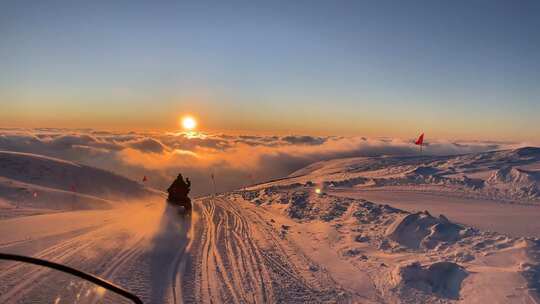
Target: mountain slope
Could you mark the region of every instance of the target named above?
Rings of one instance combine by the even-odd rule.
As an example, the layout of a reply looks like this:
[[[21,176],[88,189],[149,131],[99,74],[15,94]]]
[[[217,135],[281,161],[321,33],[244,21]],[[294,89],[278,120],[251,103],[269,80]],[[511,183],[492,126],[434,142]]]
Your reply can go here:
[[[120,201],[133,200],[157,193],[146,188],[141,184],[111,172],[59,159],[34,154],[4,151],[0,151],[0,198],[9,203],[4,209],[16,208],[17,215],[22,212],[20,208],[63,210],[106,208],[110,207],[113,201]]]

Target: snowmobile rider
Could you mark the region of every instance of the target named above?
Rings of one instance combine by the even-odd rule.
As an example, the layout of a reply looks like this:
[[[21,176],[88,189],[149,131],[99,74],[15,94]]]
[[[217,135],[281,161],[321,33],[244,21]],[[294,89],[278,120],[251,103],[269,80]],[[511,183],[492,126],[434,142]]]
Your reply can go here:
[[[179,174],[175,181],[171,185],[167,190],[168,194],[168,201],[177,204],[184,206],[187,209],[191,209],[191,201],[188,195],[190,191],[191,183],[188,177],[184,182],[183,174]]]

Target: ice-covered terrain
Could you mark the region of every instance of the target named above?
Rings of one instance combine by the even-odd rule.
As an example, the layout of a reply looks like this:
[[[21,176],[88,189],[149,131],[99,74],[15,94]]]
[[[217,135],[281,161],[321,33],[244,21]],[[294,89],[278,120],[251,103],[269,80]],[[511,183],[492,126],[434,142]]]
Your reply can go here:
[[[540,284],[540,242],[535,236],[533,218],[524,214],[538,214],[538,171],[540,167],[540,148],[525,148],[516,150],[443,157],[427,156],[359,158],[334,160],[314,164],[285,178],[212,197],[203,197],[194,201],[194,213],[188,217],[179,215],[178,210],[166,205],[161,193],[139,188],[152,194],[121,199],[124,203],[116,202],[119,196],[99,196],[100,192],[121,193],[126,188],[109,181],[101,183],[112,190],[91,192],[91,187],[83,194],[109,203],[109,209],[74,210],[70,204],[63,204],[66,210],[37,214],[30,212],[0,220],[0,251],[22,253],[61,262],[104,277],[131,290],[148,303],[494,303],[537,303]],[[1,262],[0,267],[0,303],[32,303],[31,299],[53,299],[58,304],[91,301],[117,302],[84,286],[68,282],[49,272],[32,270],[16,264]],[[8,181],[70,193],[60,185],[46,184],[11,174],[0,174]],[[489,229],[475,223],[492,221],[515,207],[528,209]],[[12,206],[14,200],[1,189],[2,206]],[[30,206],[39,210],[55,199]],[[386,198],[381,201],[366,198],[375,194]],[[408,203],[399,205],[402,195]],[[59,160],[51,167],[64,166]],[[427,194],[422,201],[412,199]],[[507,226],[515,227],[509,233],[505,230]],[[516,229],[520,225],[533,228]],[[467,217],[469,209],[476,212]]]

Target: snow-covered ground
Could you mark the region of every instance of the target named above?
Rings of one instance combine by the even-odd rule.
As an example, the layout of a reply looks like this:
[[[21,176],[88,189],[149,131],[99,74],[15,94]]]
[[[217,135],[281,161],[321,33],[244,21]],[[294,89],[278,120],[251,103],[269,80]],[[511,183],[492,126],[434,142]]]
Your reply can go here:
[[[383,188],[359,191],[352,189],[334,189],[328,192],[338,196],[367,199],[375,202],[389,204],[394,207],[413,212],[428,210],[434,215],[442,214],[457,222],[486,231],[492,231],[510,235],[516,237],[525,237],[529,236],[540,237],[540,205],[528,204],[511,204],[488,199],[459,197],[446,194],[442,195],[436,192],[386,189]]]
[[[339,159],[315,163],[290,175],[287,182],[300,182],[311,181],[325,188],[350,188],[371,190],[375,189],[427,191],[447,195],[471,198],[478,198],[517,203],[540,203],[540,148],[532,147],[519,148],[521,149],[478,153],[450,156],[431,156],[425,155],[393,157],[368,157]],[[281,184],[280,180],[274,184]]]
[[[89,209],[103,209],[112,208],[117,202],[135,200],[158,194],[155,190],[149,189],[138,183],[111,172],[59,159],[33,154],[4,151],[0,151],[0,218],[8,218],[43,213]]]
[[[177,212],[165,209],[162,200],[158,202],[139,203],[125,206],[121,209],[66,212],[16,218],[0,221],[0,251],[29,255],[68,265],[106,278],[129,289],[150,303],[172,302],[172,286],[179,283],[172,274],[177,269],[186,245],[190,223],[183,218],[176,218]],[[0,268],[0,303],[50,303],[59,298],[59,303],[76,303],[78,298],[85,304],[88,296],[95,297],[94,293],[88,293],[89,286],[83,286],[79,289],[68,289],[66,286],[80,281],[70,277],[67,285],[64,281],[69,277],[59,273],[52,273],[43,269],[11,263],[1,263]]]
[[[363,273],[365,277],[352,282],[371,282],[371,301],[412,303],[461,301],[468,303],[534,303],[538,302],[539,271],[539,231],[538,216],[540,212],[540,148],[522,148],[516,150],[502,151],[443,157],[437,156],[385,157],[337,159],[313,164],[292,174],[287,178],[251,187],[237,193],[232,200],[249,202],[268,214],[274,226],[286,225],[283,236],[293,241],[318,266],[314,268],[323,269],[347,291],[349,296],[368,293],[350,285],[351,279]],[[348,267],[332,266],[344,262],[348,262]]]
[[[39,203],[40,195],[19,206],[24,212],[13,214],[17,200],[10,191],[0,190],[0,211],[9,213],[0,222],[0,251],[26,254],[64,263],[101,276],[127,288],[149,303],[451,303],[537,303],[540,283],[540,244],[534,222],[539,206],[539,190],[540,149],[525,148],[516,150],[443,157],[428,156],[361,158],[334,160],[314,164],[283,179],[212,197],[195,199],[193,215],[185,217],[164,202],[163,194],[149,190],[133,182],[142,195],[122,196],[125,186],[115,188],[115,182],[108,181],[102,184],[115,190],[91,192],[91,188],[80,194],[108,204],[82,208],[83,200],[65,203],[70,197],[59,197]],[[56,303],[93,302],[118,302],[98,292],[88,292],[89,287],[68,282],[60,275],[3,261],[0,265],[0,303],[31,303],[44,298]],[[4,184],[25,183],[5,188],[47,189],[74,194],[63,184],[47,184],[26,178],[25,172],[6,174],[0,169]],[[48,202],[56,202],[57,208],[48,207]],[[61,165],[56,159],[50,166]]]

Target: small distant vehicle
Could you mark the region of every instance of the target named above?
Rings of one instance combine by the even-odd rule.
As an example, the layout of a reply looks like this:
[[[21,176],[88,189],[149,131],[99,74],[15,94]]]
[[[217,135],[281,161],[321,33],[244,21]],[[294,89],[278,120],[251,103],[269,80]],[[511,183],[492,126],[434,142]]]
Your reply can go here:
[[[167,190],[168,194],[167,200],[170,204],[183,207],[185,213],[190,213],[192,209],[192,205],[191,200],[188,195],[190,191],[191,183],[188,177],[184,182],[183,174],[179,174],[175,181],[171,185]]]

